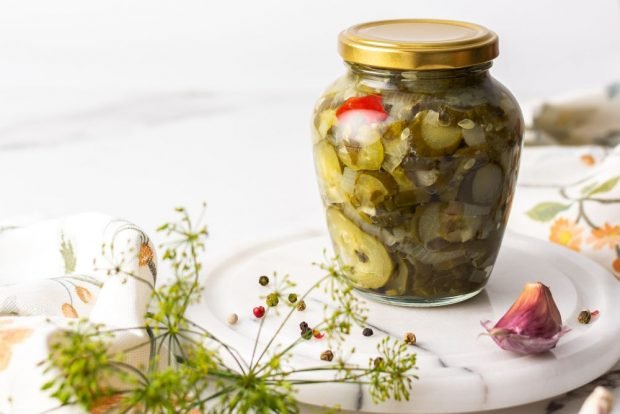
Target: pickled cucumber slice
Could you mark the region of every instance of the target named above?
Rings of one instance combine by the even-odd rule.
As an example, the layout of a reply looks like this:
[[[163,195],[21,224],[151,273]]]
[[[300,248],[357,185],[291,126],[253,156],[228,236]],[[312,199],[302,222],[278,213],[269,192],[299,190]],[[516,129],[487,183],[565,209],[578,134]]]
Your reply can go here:
[[[482,218],[479,216],[451,215],[444,214],[440,219],[441,223],[440,234],[442,238],[450,242],[465,242],[474,239],[480,228],[482,223]]]
[[[415,186],[411,180],[407,176],[404,169],[400,166],[390,172],[393,178],[394,178],[398,185],[400,191],[403,192],[415,190]]]
[[[457,126],[446,125],[440,121],[438,112],[431,110],[427,110],[417,114],[415,119],[411,122],[410,127],[413,139],[414,152],[418,155],[425,156],[439,156],[453,153],[460,145],[462,138],[462,129]]]
[[[369,216],[347,203],[341,205],[343,215],[352,222],[365,233],[377,239],[386,246],[391,246],[398,242],[402,241],[408,234],[404,228],[386,228],[387,226],[380,225],[375,221],[380,221],[381,216]],[[408,217],[403,217],[406,221]]]
[[[378,172],[372,172],[360,173],[357,179],[354,192],[355,200],[366,214],[374,215],[377,206],[384,202],[390,195],[395,194],[398,190],[398,186],[395,180],[388,173],[376,171]]]
[[[365,145],[359,144],[345,143],[338,145],[338,156],[343,163],[348,167],[356,171],[363,170],[379,170],[382,164],[384,157],[384,149],[380,139]]]
[[[399,296],[404,294],[407,288],[409,272],[409,268],[406,262],[402,258],[398,258],[398,266],[394,273],[386,285],[384,286],[385,294],[389,296]]]
[[[345,197],[341,189],[342,177],[342,168],[338,157],[335,150],[328,141],[323,140],[315,145],[314,152],[315,167],[319,178],[319,183],[323,197],[326,203],[340,203],[345,201]]]
[[[330,235],[333,242],[335,251],[344,265],[350,267],[347,276],[357,285],[363,288],[376,289],[386,285],[393,271],[393,264],[384,246],[375,238],[364,232],[338,210],[332,207],[327,209],[327,222]]]
[[[472,182],[472,198],[475,203],[485,205],[493,205],[501,193],[503,178],[503,173],[501,167],[493,163],[489,163],[479,168],[476,172]]]
[[[420,127],[420,132],[425,143],[434,151],[441,154],[447,154],[453,152],[458,146],[461,140],[462,136],[461,128],[453,126],[440,126],[439,113],[435,111],[430,110],[425,114]]]
[[[424,208],[421,213],[418,220],[418,233],[420,241],[427,247],[432,246],[439,241],[444,240],[448,242],[465,242],[473,239],[479,231],[483,221],[481,216],[473,216],[461,214],[448,214],[453,208],[450,204],[446,205],[439,203],[433,203]]]

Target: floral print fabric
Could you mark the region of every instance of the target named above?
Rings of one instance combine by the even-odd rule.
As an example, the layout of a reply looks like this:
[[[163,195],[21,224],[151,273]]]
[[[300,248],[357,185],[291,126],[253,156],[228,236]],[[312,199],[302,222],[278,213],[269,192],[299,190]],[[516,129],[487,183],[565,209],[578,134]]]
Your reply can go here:
[[[71,329],[71,322],[83,318],[115,328],[124,328],[123,333],[116,336],[111,348],[118,346],[128,348],[145,340],[144,332],[128,328],[144,325],[143,317],[156,279],[157,270],[154,249],[146,234],[133,224],[98,214],[84,214],[57,220],[50,220],[23,227],[9,226],[0,231],[0,413],[36,413],[58,408],[58,402],[51,399],[41,388],[47,377],[39,363],[47,358],[49,337],[60,329]],[[141,349],[127,355],[127,362],[135,367],[144,366],[149,358]],[[72,413],[83,412],[77,407],[67,407],[53,412]],[[128,279],[121,275],[134,275]]]
[[[588,256],[601,264],[620,280],[620,82],[599,91],[566,100],[544,103],[535,109],[526,134],[526,147],[523,153],[518,184],[509,225],[511,230],[547,240]]]

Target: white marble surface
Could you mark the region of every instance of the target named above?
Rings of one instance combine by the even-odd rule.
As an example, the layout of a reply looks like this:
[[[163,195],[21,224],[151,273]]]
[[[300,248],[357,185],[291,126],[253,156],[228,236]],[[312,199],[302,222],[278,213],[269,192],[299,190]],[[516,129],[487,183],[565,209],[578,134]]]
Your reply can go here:
[[[417,370],[410,401],[372,404],[366,389],[353,385],[317,385],[299,388],[299,399],[307,403],[335,405],[348,409],[382,413],[446,413],[475,412],[519,405],[551,398],[585,384],[607,372],[620,357],[620,349],[615,345],[620,334],[620,324],[614,308],[620,292],[620,285],[604,268],[581,255],[548,243],[516,234],[508,234],[488,285],[482,294],[467,302],[443,308],[429,309],[408,309],[367,302],[369,309],[368,325],[375,331],[372,337],[362,337],[360,327],[355,327],[346,342],[333,350],[346,356],[353,346],[357,351],[348,361],[365,366],[376,354],[376,345],[387,335],[400,340],[404,332],[414,331],[419,341],[409,351],[417,354]],[[327,236],[320,231],[297,233],[240,247],[225,259],[215,259],[215,266],[208,276],[201,322],[220,338],[234,344],[249,361],[259,321],[249,313],[252,307],[263,302],[258,298],[278,285],[275,280],[266,288],[257,284],[258,275],[271,273],[275,262],[280,275],[290,273],[297,286],[291,290],[301,294],[322,276],[322,271],[310,264],[329,243]],[[539,356],[521,356],[500,350],[490,338],[482,336],[481,319],[498,320],[512,304],[523,285],[531,281],[532,274],[551,287],[564,322],[571,329],[550,353]],[[320,289],[308,296],[306,312],[295,312],[278,337],[275,346],[287,346],[299,337],[298,323],[305,321],[312,327],[323,319],[323,304],[331,304]],[[290,364],[298,368],[326,365],[317,358],[329,345],[325,339],[303,342],[296,348]],[[271,314],[266,317],[257,354],[261,353],[287,311],[280,308],[280,316]],[[585,307],[592,307],[596,302],[601,316],[589,326],[577,323],[577,314]],[[227,315],[233,312],[240,314],[239,322],[232,327],[225,323]],[[333,378],[333,374],[325,373],[320,378]],[[247,286],[242,291],[235,286]]]
[[[56,115],[37,116],[7,124],[0,133],[0,220],[21,215],[24,220],[93,210],[124,217],[139,224],[152,234],[157,225],[171,216],[171,209],[178,204],[198,207],[202,200],[209,201],[208,216],[212,238],[208,247],[212,258],[225,253],[244,240],[267,239],[288,229],[319,228],[323,225],[320,201],[313,173],[308,130],[308,118],[314,95],[292,92],[243,93],[239,92],[215,93],[192,91],[171,93],[153,93],[88,105]],[[502,411],[502,414],[574,413],[587,392],[581,391],[553,401]],[[620,387],[619,372],[615,371],[599,381],[613,387]],[[558,404],[567,404],[564,410],[553,409]]]

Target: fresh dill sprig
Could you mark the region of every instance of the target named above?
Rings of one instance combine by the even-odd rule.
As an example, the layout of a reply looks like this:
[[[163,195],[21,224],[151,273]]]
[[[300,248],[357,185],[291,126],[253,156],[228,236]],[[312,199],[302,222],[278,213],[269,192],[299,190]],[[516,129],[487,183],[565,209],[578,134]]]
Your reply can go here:
[[[306,291],[298,295],[291,292],[295,285],[288,275],[280,278],[274,273],[270,293],[262,296],[269,303],[260,323],[251,358],[247,359],[231,344],[225,343],[207,329],[189,319],[186,314],[189,307],[199,303],[203,289],[199,281],[208,230],[203,223],[205,205],[198,219],[194,222],[185,208],[176,208],[177,220],[166,223],[157,229],[171,241],[162,245],[162,260],[168,263],[173,272],[172,282],[154,288],[145,326],[129,328],[125,331],[143,331],[147,340],[117,353],[110,353],[110,345],[122,329],[111,329],[82,320],[75,323],[72,330],[59,330],[50,341],[50,358],[44,363],[47,374],[53,377],[42,387],[63,405],[79,405],[91,411],[129,413],[299,413],[295,395],[297,388],[306,384],[329,383],[367,384],[373,401],[408,400],[415,376],[415,355],[409,354],[405,343],[385,337],[377,346],[377,356],[365,367],[349,363],[349,358],[355,349],[341,353],[332,361],[321,361],[315,367],[295,368],[290,362],[295,347],[309,338],[301,336],[288,345],[278,345],[279,334],[289,325],[292,316],[312,291],[323,290],[334,305],[325,307],[324,319],[313,328],[329,338],[331,344],[341,344],[354,326],[364,326],[368,311],[364,304],[354,293],[346,278],[347,270],[335,259],[326,257],[323,263],[316,264],[325,274]],[[261,340],[262,327],[266,318],[279,314],[278,304],[286,309],[280,324],[268,341]],[[148,350],[149,360],[147,367],[130,365],[127,355],[143,347]],[[123,269],[128,257],[121,256],[120,263],[111,258],[108,274],[126,277],[138,277]],[[315,376],[303,376],[318,371],[326,374],[320,380]]]
[[[353,287],[347,280],[346,275],[351,269],[340,264],[337,259],[328,257],[326,251],[323,251],[324,263],[314,263],[314,265],[326,272],[326,276],[318,283],[323,285],[323,290],[334,303],[333,310],[329,311],[328,305],[325,305],[325,317],[323,323],[326,331],[330,333],[330,337],[338,341],[343,341],[347,335],[349,335],[353,326],[364,326],[367,319],[368,310],[363,301],[353,294]]]

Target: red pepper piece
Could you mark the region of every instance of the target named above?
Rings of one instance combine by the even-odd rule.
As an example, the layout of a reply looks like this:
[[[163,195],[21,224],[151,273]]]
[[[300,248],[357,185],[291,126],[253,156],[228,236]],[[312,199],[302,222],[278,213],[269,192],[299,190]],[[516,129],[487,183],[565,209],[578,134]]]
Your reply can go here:
[[[370,121],[382,121],[386,119],[388,115],[382,104],[382,97],[379,95],[369,95],[361,97],[353,97],[346,100],[336,111],[336,116],[339,118],[345,113],[352,110],[360,110],[367,111],[365,114]]]
[[[319,330],[315,329],[313,329],[312,332],[313,332],[313,336],[317,339],[321,339],[323,338],[325,334],[320,332]]]

